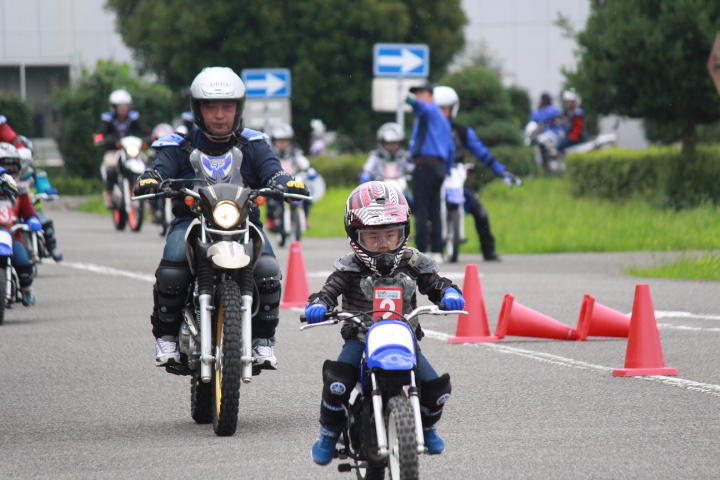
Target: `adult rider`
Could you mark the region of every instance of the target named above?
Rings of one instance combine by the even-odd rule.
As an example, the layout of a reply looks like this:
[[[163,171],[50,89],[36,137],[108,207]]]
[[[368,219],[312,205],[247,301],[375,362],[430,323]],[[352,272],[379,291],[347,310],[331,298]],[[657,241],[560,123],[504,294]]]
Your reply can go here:
[[[153,165],[138,178],[137,194],[156,192],[163,179],[178,178],[203,178],[209,183],[231,183],[247,185],[252,188],[275,186],[283,188],[289,193],[308,195],[307,187],[284,172],[262,133],[242,127],[242,116],[246,93],[245,86],[237,74],[229,67],[207,67],[197,75],[190,86],[190,102],[197,128],[190,131],[186,137],[176,134],[158,140],[151,145],[159,151]],[[181,201],[176,201],[173,208],[174,219],[169,231],[161,261],[156,271],[156,282],[154,286],[154,305],[151,321],[156,342],[156,366],[176,365],[180,360],[177,344],[177,336],[181,321],[181,312],[192,277],[186,258],[184,240],[185,233],[193,218]],[[261,285],[258,312],[252,322],[254,363],[260,368],[276,369],[277,361],[273,349],[275,332],[279,319],[279,306],[281,294],[281,272],[267,237],[264,251],[254,268],[255,281]],[[242,154],[241,160],[231,156],[220,166],[216,160],[236,146]],[[252,210],[250,220],[262,230],[257,209]],[[213,157],[214,162],[198,160]]]

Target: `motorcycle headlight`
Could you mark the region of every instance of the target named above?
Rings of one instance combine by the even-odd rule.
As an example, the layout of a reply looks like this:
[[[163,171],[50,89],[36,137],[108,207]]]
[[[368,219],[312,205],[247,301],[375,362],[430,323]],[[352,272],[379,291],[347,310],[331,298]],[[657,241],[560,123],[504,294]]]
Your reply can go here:
[[[133,145],[126,147],[126,152],[129,157],[136,157],[140,154],[140,149],[137,147]]]
[[[227,201],[221,201],[213,208],[213,219],[216,224],[221,227],[227,229],[233,228],[238,224],[240,217],[240,212],[238,208],[234,203]]]

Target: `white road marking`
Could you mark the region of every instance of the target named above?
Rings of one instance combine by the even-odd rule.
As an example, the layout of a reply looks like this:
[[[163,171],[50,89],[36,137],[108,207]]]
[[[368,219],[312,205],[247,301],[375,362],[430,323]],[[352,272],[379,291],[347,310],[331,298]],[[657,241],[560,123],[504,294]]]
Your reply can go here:
[[[529,350],[493,343],[467,344],[491,349],[501,353],[516,355],[554,365],[594,371],[606,374],[610,374],[614,368],[585,362],[543,352]],[[625,377],[628,378],[633,378],[660,383],[667,385],[708,394],[720,397],[720,385],[708,384],[675,377],[661,376],[647,376],[643,377]],[[435,331],[423,329],[427,337],[447,342],[451,335]]]
[[[694,326],[680,325],[671,324],[663,323],[658,323],[658,327],[662,329],[679,330],[683,331],[704,332],[716,332],[714,333],[720,332],[720,328],[707,328]]]
[[[116,276],[125,277],[148,282],[154,283],[155,279],[154,275],[145,274],[122,270],[100,265],[86,263],[70,262],[61,262],[59,265],[81,270],[112,276]]]
[[[720,315],[700,314],[695,314],[690,312],[676,311],[655,311],[656,319],[667,318],[691,319],[706,320],[720,320]]]

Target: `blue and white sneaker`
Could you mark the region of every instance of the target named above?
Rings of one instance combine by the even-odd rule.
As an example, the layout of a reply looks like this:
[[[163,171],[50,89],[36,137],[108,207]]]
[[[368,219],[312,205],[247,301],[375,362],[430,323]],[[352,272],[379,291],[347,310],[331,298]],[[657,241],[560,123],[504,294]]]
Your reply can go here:
[[[312,457],[314,462],[319,465],[326,465],[330,463],[335,456],[336,446],[339,436],[339,432],[335,432],[325,428],[321,427],[318,440],[313,444],[312,451]]]

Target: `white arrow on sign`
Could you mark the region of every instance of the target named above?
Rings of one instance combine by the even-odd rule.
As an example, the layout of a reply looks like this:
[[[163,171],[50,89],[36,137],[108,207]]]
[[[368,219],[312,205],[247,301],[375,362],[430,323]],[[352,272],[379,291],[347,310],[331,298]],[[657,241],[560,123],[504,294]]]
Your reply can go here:
[[[393,56],[387,55],[379,56],[377,60],[379,66],[394,67],[401,67],[401,72],[406,73],[422,65],[424,61],[423,58],[415,54],[407,48],[401,48],[401,56]]]
[[[247,80],[247,90],[265,90],[266,95],[272,95],[284,88],[286,84],[285,80],[271,73],[266,73],[265,78],[257,80]]]

